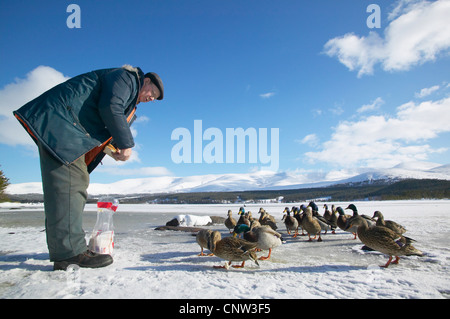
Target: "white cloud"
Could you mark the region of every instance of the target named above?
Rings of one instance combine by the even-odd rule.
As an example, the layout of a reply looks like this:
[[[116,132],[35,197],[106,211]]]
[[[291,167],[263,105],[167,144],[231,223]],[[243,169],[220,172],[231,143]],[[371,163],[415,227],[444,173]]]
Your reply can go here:
[[[335,115],[340,115],[344,113],[344,109],[340,106],[338,105],[333,106],[335,107],[329,108],[329,110],[330,112]]]
[[[426,101],[419,104],[412,102],[405,103],[397,108],[395,116],[391,117],[385,116],[372,116],[353,122],[348,121],[340,122],[335,129],[330,139],[321,145],[321,151],[313,152],[308,152],[304,155],[311,162],[326,162],[344,167],[392,167],[401,162],[426,160],[433,153],[442,153],[448,149],[444,147],[432,147],[426,142],[437,137],[442,133],[450,131],[448,124],[450,120],[450,97],[437,101]]]
[[[135,124],[140,123],[146,123],[150,121],[150,117],[149,119],[148,117],[144,115],[145,116],[138,116],[136,120],[134,122]]]
[[[299,142],[302,144],[306,144],[313,147],[317,146],[319,143],[319,139],[317,135],[315,134],[310,134],[306,136],[301,140]]]
[[[269,93],[260,94],[260,97],[264,98],[262,99],[267,99],[273,97],[275,94],[275,92],[267,92]]]
[[[438,85],[436,85],[429,88],[424,88],[419,92],[414,95],[418,98],[422,98],[430,95],[434,92],[438,90],[439,90],[440,86]]]
[[[311,109],[311,111],[313,115],[313,117],[317,117],[322,115],[323,111],[320,109]]]
[[[385,103],[383,99],[380,96],[373,101],[372,100],[371,104],[364,105],[357,110],[358,113],[362,113],[364,112],[371,111],[379,109],[380,106]]]
[[[12,83],[7,85],[0,90],[0,142],[9,145],[17,145],[34,146],[35,144],[20,124],[13,115],[12,112],[54,86],[69,79],[57,70],[47,66],[39,66],[28,73],[24,79],[17,79]]]
[[[329,40],[324,47],[325,53],[331,57],[337,57],[339,61],[352,71],[358,71],[358,77],[367,74],[373,74],[374,65],[381,64],[384,71],[397,71],[408,70],[413,66],[435,60],[438,55],[448,53],[450,46],[450,25],[447,20],[450,15],[450,0],[440,0],[433,2],[423,1],[407,1],[401,0],[389,15],[391,21],[384,31],[384,39],[376,31],[370,31],[368,36],[360,36],[350,33]]]

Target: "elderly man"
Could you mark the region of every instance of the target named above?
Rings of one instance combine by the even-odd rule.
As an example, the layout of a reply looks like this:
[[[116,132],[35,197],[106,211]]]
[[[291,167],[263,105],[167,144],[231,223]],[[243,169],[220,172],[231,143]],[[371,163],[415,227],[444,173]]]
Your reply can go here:
[[[164,89],[160,77],[155,73],[144,74],[141,69],[126,65],[120,68],[101,69],[82,74],[56,86],[29,102],[13,113],[37,144],[39,150],[44,197],[46,231],[50,260],[54,262],[54,270],[65,270],[71,263],[82,267],[95,268],[107,266],[113,262],[112,256],[97,254],[87,249],[84,231],[82,227],[82,215],[87,197],[87,189],[89,185],[89,175],[106,155],[103,151],[109,143],[117,149],[112,155],[115,160],[125,161],[130,158],[134,141],[129,126],[135,117],[136,105],[140,103],[163,99]]]

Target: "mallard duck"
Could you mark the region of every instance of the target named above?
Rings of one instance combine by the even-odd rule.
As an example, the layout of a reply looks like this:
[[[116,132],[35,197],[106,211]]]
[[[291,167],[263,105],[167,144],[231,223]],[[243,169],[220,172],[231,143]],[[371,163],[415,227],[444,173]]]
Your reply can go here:
[[[337,226],[341,229],[345,231],[350,232],[354,235],[354,238],[352,239],[356,239],[357,235],[356,230],[357,232],[357,227],[352,227],[347,229],[347,221],[353,216],[349,215],[345,214],[345,213],[342,207],[338,206],[336,210],[337,211],[339,215],[337,219]]]
[[[328,205],[326,204],[325,203],[323,207],[325,210],[323,216],[326,220],[330,220],[331,216],[331,212],[328,208]]]
[[[298,223],[297,219],[292,216],[290,216],[290,211],[288,207],[285,207],[285,210],[282,212],[286,214],[284,216],[283,214],[283,220],[286,226],[287,233],[290,235],[290,231],[293,230],[295,231],[295,234],[292,236],[295,237],[298,235]]]
[[[319,234],[319,237],[317,241],[321,242],[322,241],[320,231],[321,233],[321,227],[319,223],[316,219],[313,218],[312,213],[312,209],[309,205],[306,209],[306,211],[305,215],[302,220],[302,225],[306,232],[308,233],[309,239],[308,241],[312,241],[311,235],[314,235],[314,240]]]
[[[246,233],[250,231],[250,226],[249,226],[245,224],[239,224],[241,225],[236,225],[232,233],[233,237],[239,236]],[[247,238],[246,240],[248,240]]]
[[[242,207],[240,207],[238,214],[240,216],[237,222],[237,225],[244,224],[250,226],[250,222],[246,214],[245,213],[245,209]]]
[[[359,214],[357,209],[355,205],[354,204],[349,204],[347,208],[344,209],[349,209],[353,211],[353,217],[357,216],[358,215],[365,219],[366,219],[367,222],[369,227],[375,226],[375,222],[374,219],[367,215],[361,214]]]
[[[337,225],[337,220],[338,218],[336,214],[335,206],[333,204],[332,206],[332,210],[330,212],[330,216],[328,220],[329,224],[331,225],[332,233],[333,234],[335,234],[335,231],[338,226]]]
[[[271,228],[267,226],[260,226],[258,227],[252,227],[251,232],[256,233],[257,241],[257,247],[262,250],[269,250],[268,256],[258,258],[261,260],[266,260],[270,259],[272,249],[277,247],[282,244],[282,235]]]
[[[246,240],[233,237],[226,237],[222,239],[218,231],[213,231],[209,238],[208,245],[208,249],[212,252],[218,257],[229,262],[222,266],[214,266],[214,268],[228,268],[233,261],[242,262],[242,265],[233,265],[232,267],[236,268],[240,268],[244,267],[245,261],[248,260],[252,260],[259,266],[256,255],[255,250],[257,243],[253,243]]]
[[[399,256],[410,255],[423,256],[422,252],[411,245],[413,241],[412,239],[398,234],[386,227],[382,226],[377,226],[369,227],[367,221],[360,216],[350,218],[348,228],[356,226],[359,239],[367,246],[382,253],[389,255],[389,259],[387,263],[381,266],[386,268],[390,265],[394,255],[397,258],[392,263],[397,264],[399,260]]]
[[[249,228],[247,225],[240,225],[235,227],[235,234],[242,233],[245,240],[257,243],[257,249],[262,250],[269,250],[269,253],[267,257],[260,257],[259,260],[266,260],[270,259],[272,249],[281,245],[282,243],[282,235],[272,229],[268,226],[253,226]]]
[[[296,218],[298,222],[299,228],[301,228],[302,234],[301,232],[301,236],[305,236],[302,224],[302,220],[304,215],[303,213],[300,213],[300,209],[297,207],[295,207],[294,214],[294,218]],[[298,231],[297,232],[298,234]]]
[[[252,215],[251,211],[248,211],[246,214],[247,217],[251,224],[254,220],[256,219],[252,217]]]
[[[263,208],[260,208],[259,213],[261,214],[259,220],[260,223],[263,227],[263,225],[267,225],[271,227],[273,230],[277,230],[278,227],[277,227],[275,218],[271,215],[266,212]]]
[[[234,229],[233,233],[233,237],[234,237],[238,236],[240,239],[242,234],[243,236],[243,238],[248,241],[257,243],[257,240],[256,233],[251,232],[252,226],[249,227],[249,226],[245,224],[240,224],[242,225],[237,225]],[[255,250],[255,251],[259,251],[262,250],[258,248],[258,247]]]
[[[311,202],[307,205],[312,208],[312,211],[313,213],[316,212],[318,213],[319,209],[317,205],[314,201],[309,201]]]
[[[405,233],[406,232],[406,228],[399,224],[393,221],[389,220],[386,220],[385,222],[383,214],[379,211],[375,211],[373,217],[373,218],[377,218],[376,225],[379,226],[383,226],[388,228],[401,235]]]
[[[208,229],[202,229],[197,233],[196,238],[196,240],[198,244],[199,244],[201,248],[201,253],[197,256],[208,256],[205,254],[203,253],[203,249],[206,248],[208,249],[208,241],[211,235],[212,231]],[[214,255],[211,253],[207,255],[210,256]],[[219,235],[220,237],[220,232]]]
[[[268,215],[264,208],[261,207],[258,212],[260,215],[259,220],[260,224],[263,220],[263,219],[267,218],[267,214]]]
[[[254,219],[250,222],[250,227],[252,228],[262,226],[258,220]]]
[[[325,235],[330,228],[331,230],[331,226],[329,222],[322,216],[316,211],[315,212],[311,206],[312,210],[312,213],[313,219],[316,219],[321,227],[321,230],[325,231]],[[309,205],[308,207],[310,207]]]
[[[225,219],[224,223],[226,227],[227,227],[230,232],[231,234],[234,228],[237,224],[236,220],[232,217],[232,211],[230,210],[228,210],[227,217],[228,215],[227,219]]]

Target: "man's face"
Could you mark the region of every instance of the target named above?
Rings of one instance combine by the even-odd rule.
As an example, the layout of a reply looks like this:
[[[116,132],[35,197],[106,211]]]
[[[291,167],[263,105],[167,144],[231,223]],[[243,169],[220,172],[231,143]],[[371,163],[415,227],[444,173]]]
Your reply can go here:
[[[144,78],[144,83],[139,94],[139,102],[147,102],[156,100],[160,95],[160,92],[157,86],[153,83],[151,81],[149,78]]]

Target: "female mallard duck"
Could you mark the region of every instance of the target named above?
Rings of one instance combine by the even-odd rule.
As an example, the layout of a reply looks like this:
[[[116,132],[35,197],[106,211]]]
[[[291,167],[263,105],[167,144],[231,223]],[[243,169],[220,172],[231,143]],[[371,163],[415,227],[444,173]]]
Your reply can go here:
[[[208,245],[208,249],[212,252],[218,257],[229,262],[222,266],[214,266],[214,268],[228,268],[234,260],[243,263],[239,266],[235,265],[231,267],[240,268],[244,267],[245,261],[248,260],[252,260],[259,266],[256,255],[254,251],[258,243],[253,243],[246,240],[233,237],[228,237],[221,239],[220,233],[217,231],[213,231],[209,238]]]
[[[276,221],[274,217],[268,213],[262,208],[260,208],[259,213],[261,214],[259,220],[260,224],[269,226],[274,230],[278,229],[277,228]]]
[[[312,213],[312,209],[309,205],[306,209],[305,215],[302,220],[302,225],[306,232],[308,233],[309,239],[308,241],[312,241],[311,236],[312,235],[314,235],[314,240],[319,234],[319,237],[317,241],[321,242],[322,241],[320,233],[321,231],[321,227],[319,223],[316,219],[313,218]]]
[[[253,228],[262,226],[259,221],[260,220],[253,219],[250,224],[250,227]]]
[[[387,263],[381,266],[387,268],[390,264],[394,255],[397,258],[391,263],[397,264],[399,260],[399,256],[412,255],[423,256],[423,253],[411,245],[412,239],[398,234],[386,227],[378,226],[369,227],[367,221],[360,216],[350,218],[348,227],[358,226],[357,230],[358,236],[363,243],[367,246],[382,253],[389,255],[389,259]]]
[[[350,204],[346,209],[351,209],[353,212],[353,217],[358,216],[358,215],[365,219],[366,219],[367,222],[369,227],[375,226],[375,222],[374,219],[367,215],[362,214],[358,214],[358,211],[355,205],[354,204]]]
[[[297,237],[298,233],[298,223],[297,219],[292,216],[290,216],[290,211],[288,207],[285,207],[285,210],[282,212],[286,214],[284,216],[283,214],[283,219],[286,226],[287,233],[290,235],[290,231],[292,230],[296,232],[295,233],[293,236],[293,237]]]
[[[401,235],[406,232],[406,228],[399,224],[393,221],[389,220],[386,220],[385,222],[383,214],[379,211],[375,211],[373,217],[373,218],[377,218],[376,225],[379,226],[383,226],[388,228]]]
[[[206,248],[208,249],[208,242],[209,238],[211,235],[212,231],[208,229],[202,229],[197,233],[196,238],[196,240],[198,244],[199,244],[201,248],[201,253],[197,256],[205,256],[207,255],[203,253],[203,249]],[[211,253],[207,256],[212,256],[213,254],[214,253]],[[220,237],[220,232],[219,235]]]
[[[266,260],[270,259],[272,249],[277,247],[282,244],[282,235],[272,229],[268,226],[255,226],[249,227],[245,225],[240,225],[235,227],[235,233],[244,233],[243,238],[248,241],[257,243],[257,249],[262,250],[269,250],[269,253],[267,257],[260,257],[259,260]]]
[[[234,228],[237,224],[236,220],[232,217],[232,211],[230,210],[228,210],[227,217],[228,215],[227,219],[225,219],[224,223],[228,230],[229,230],[231,234]]]
[[[331,212],[328,208],[328,205],[326,204],[325,203],[323,207],[325,211],[324,212],[323,217],[327,220],[329,220],[331,217]]]
[[[345,231],[350,232],[354,235],[354,238],[352,239],[356,239],[357,235],[357,227],[355,226],[347,229],[347,221],[353,216],[349,215],[345,214],[345,213],[342,207],[338,206],[336,210],[337,211],[339,215],[337,221],[337,226],[341,229]]]
[[[293,212],[294,212],[294,218],[296,218],[299,226],[299,229],[300,227],[302,232],[301,236],[305,236],[302,224],[302,220],[304,216],[304,214],[299,211],[301,210],[297,207],[296,206]],[[298,234],[298,231],[297,232]]]
[[[258,258],[261,260],[266,260],[270,259],[272,249],[277,247],[282,244],[282,235],[271,228],[267,226],[261,226],[259,227],[252,227],[251,232],[256,233],[257,241],[257,247],[262,250],[269,250],[268,256]]]
[[[246,214],[247,217],[250,222],[250,225],[253,221],[257,220],[256,219],[252,217],[252,215],[251,211],[248,211]]]
[[[332,234],[335,234],[335,231],[338,226],[337,225],[337,221],[338,217],[336,216],[336,212],[335,207],[336,206],[332,205],[332,209],[330,213],[330,217],[329,217],[328,221],[331,226],[332,232]]]
[[[321,227],[321,230],[325,231],[325,235],[329,229],[332,229],[331,224],[322,216],[316,211],[313,210],[312,213],[313,219],[316,219]]]

